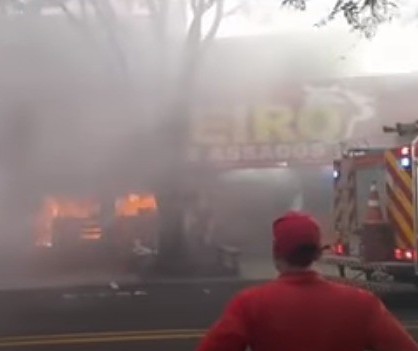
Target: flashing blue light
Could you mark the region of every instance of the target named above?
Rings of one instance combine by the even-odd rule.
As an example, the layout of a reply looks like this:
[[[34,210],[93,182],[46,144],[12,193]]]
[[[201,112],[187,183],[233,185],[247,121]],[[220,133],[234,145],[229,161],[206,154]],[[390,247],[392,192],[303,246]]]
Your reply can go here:
[[[409,168],[411,165],[411,161],[409,157],[403,157],[401,160],[401,167],[405,168]]]
[[[333,178],[336,179],[338,178],[340,174],[338,170],[333,170]]]

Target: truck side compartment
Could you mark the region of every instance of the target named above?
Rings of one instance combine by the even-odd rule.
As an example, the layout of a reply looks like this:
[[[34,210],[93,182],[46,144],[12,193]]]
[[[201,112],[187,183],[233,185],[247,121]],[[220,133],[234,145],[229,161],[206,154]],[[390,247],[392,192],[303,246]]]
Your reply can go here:
[[[382,272],[397,279],[415,279],[414,262],[416,258],[416,239],[414,219],[415,212],[414,179],[412,156],[410,145],[391,149],[378,149],[348,150],[341,159],[334,162],[334,206],[333,225],[337,238],[333,255],[326,257],[324,261],[338,266],[341,275],[345,277],[345,269],[351,269],[366,273],[366,279],[372,279],[375,272]],[[386,232],[380,236],[376,236],[369,232],[370,227],[365,225],[366,215],[370,203],[377,200],[371,200],[369,196],[372,184],[379,198],[378,205],[381,209],[383,226],[378,230]],[[374,250],[375,254],[370,255]]]

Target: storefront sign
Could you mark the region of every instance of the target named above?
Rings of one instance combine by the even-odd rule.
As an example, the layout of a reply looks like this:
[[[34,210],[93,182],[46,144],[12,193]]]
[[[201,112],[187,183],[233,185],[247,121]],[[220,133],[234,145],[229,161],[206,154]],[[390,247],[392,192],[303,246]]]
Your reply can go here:
[[[195,162],[226,163],[246,164],[263,163],[273,164],[283,162],[313,163],[330,162],[336,155],[338,143],[351,137],[356,123],[369,119],[374,117],[374,109],[367,97],[342,89],[337,86],[329,87],[305,87],[303,102],[296,106],[284,103],[278,103],[273,105],[227,108],[208,109],[203,113],[196,112],[191,122],[190,134],[191,142],[189,160]]]

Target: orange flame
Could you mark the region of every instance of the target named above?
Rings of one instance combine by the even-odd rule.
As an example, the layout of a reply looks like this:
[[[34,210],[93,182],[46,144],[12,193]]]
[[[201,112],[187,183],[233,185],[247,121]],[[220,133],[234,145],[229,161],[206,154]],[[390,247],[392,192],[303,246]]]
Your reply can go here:
[[[56,218],[68,218],[87,219],[92,218],[99,214],[100,210],[100,205],[97,201],[52,197],[47,197],[44,201],[37,219],[36,228],[36,246],[47,247],[52,246],[53,238],[53,223]],[[154,213],[157,209],[157,205],[156,198],[152,195],[131,194],[120,198],[115,203],[115,215],[119,217],[134,217],[146,213]],[[94,240],[100,239],[101,235],[100,230],[97,232],[87,232],[82,235],[83,239]]]
[[[97,214],[100,210],[100,206],[97,202],[86,200],[77,200],[52,197],[47,197],[44,201],[37,219],[36,228],[36,246],[49,247],[52,245],[53,231],[53,221],[57,218],[89,218]]]
[[[116,202],[116,215],[120,217],[131,217],[136,216],[144,212],[155,212],[157,209],[157,205],[155,197],[152,195],[147,195],[129,194],[127,197],[119,198]]]

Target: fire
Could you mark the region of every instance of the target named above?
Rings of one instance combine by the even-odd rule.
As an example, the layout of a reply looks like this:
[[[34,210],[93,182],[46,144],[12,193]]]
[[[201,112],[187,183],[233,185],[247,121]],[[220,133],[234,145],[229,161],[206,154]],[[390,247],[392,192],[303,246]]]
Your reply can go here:
[[[147,195],[129,194],[127,197],[119,198],[116,202],[116,215],[119,217],[132,217],[137,216],[143,212],[155,212],[157,209],[157,205],[155,197],[152,195]]]
[[[78,219],[85,222],[85,227],[82,231],[81,238],[88,240],[99,240],[102,236],[102,232],[99,223],[94,223],[100,214],[101,207],[99,202],[85,199],[75,199],[54,197],[50,196],[45,199],[41,207],[40,212],[37,218],[36,229],[36,245],[42,247],[51,247],[53,242],[53,224],[56,219]],[[150,214],[155,213],[157,209],[157,205],[155,196],[147,194],[143,195],[139,194],[127,194],[129,195],[116,199],[114,207],[114,215],[119,218],[130,217],[135,217],[144,214]]]
[[[76,200],[65,198],[51,197],[47,197],[44,201],[40,211],[36,225],[36,246],[47,247],[52,247],[53,231],[53,223],[56,218],[70,218],[87,219],[93,217],[99,213],[100,209],[100,205],[96,202],[88,200]]]

